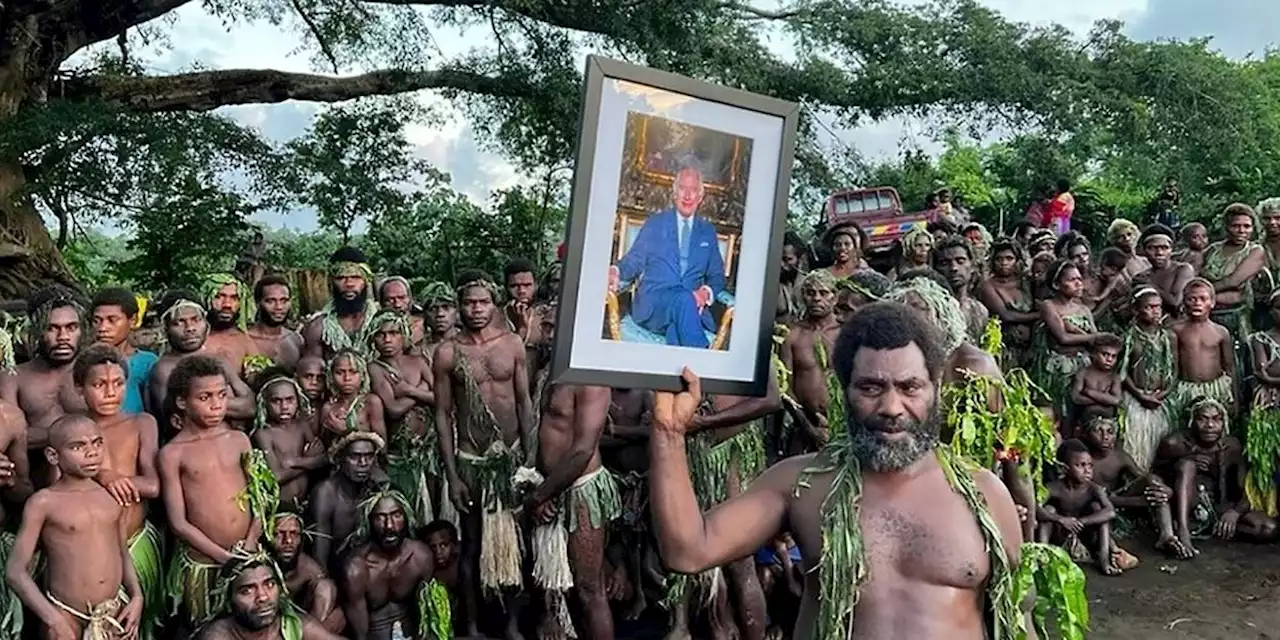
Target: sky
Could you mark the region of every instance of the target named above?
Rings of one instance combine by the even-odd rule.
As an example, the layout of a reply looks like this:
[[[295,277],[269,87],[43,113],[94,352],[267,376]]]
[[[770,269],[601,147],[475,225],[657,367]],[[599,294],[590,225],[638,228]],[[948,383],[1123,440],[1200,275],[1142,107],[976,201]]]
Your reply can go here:
[[[1058,23],[1083,36],[1098,19],[1117,19],[1124,22],[1128,36],[1144,40],[1213,37],[1212,46],[1235,58],[1262,52],[1276,39],[1267,29],[1280,21],[1280,2],[1269,0],[979,0],[1011,20],[1038,25]],[[228,30],[220,21],[205,13],[195,1],[168,15],[169,45],[155,55],[150,71],[157,74],[201,68],[270,68],[311,73],[308,54],[299,51],[302,42],[270,24],[238,25]],[[485,149],[463,116],[425,93],[423,100],[444,110],[445,122],[431,126],[411,125],[408,134],[416,153],[452,176],[453,188],[480,203],[486,202],[490,192],[523,182],[520,172],[502,157]],[[938,146],[929,138],[930,123],[912,119],[894,118],[860,127],[834,131],[843,144],[854,147],[871,160],[897,157],[900,148],[912,146],[935,152]],[[221,111],[277,140],[288,140],[305,132],[322,104],[289,102],[275,105],[251,105],[225,108]],[[256,222],[308,232],[317,228],[313,211],[256,214]],[[431,32],[442,54],[451,57],[469,50],[467,33],[438,28]]]

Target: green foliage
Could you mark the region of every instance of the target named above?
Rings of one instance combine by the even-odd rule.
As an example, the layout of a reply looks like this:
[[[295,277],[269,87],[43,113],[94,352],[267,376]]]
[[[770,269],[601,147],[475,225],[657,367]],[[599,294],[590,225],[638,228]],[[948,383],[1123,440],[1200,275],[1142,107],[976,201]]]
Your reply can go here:
[[[99,289],[114,284],[132,285],[132,283],[122,281],[119,275],[121,266],[135,256],[128,247],[128,240],[118,235],[109,235],[91,229],[74,237],[62,251],[63,257],[74,276],[90,290]]]

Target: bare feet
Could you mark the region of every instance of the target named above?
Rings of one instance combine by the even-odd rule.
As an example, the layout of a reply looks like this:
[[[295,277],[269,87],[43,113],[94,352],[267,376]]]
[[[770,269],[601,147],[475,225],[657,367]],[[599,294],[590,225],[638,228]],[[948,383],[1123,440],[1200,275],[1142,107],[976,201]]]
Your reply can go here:
[[[664,640],[692,640],[691,634],[686,626],[677,625],[672,628],[664,638]]]
[[[1110,576],[1119,576],[1122,572],[1120,568],[1116,566],[1111,556],[1099,561],[1098,566],[1099,570],[1103,575]]]
[[[1178,535],[1178,539],[1183,546],[1190,551],[1192,557],[1199,555],[1200,551],[1193,546],[1191,542],[1191,537],[1189,532],[1184,532]]]
[[[638,620],[648,608],[647,600],[642,591],[637,590],[635,597],[633,597],[631,602],[627,607],[624,613],[624,619],[631,621]]]
[[[1174,535],[1156,542],[1154,546],[1156,550],[1163,552],[1176,558],[1182,560],[1192,559],[1195,555],[1195,550],[1187,547]]]

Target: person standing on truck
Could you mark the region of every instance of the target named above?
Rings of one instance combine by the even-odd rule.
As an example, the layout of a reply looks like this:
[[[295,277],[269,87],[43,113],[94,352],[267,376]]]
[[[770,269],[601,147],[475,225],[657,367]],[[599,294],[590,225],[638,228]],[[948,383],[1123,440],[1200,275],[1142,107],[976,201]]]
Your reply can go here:
[[[1071,220],[1075,206],[1074,198],[1070,191],[1071,186],[1069,181],[1062,179],[1057,182],[1054,195],[1045,212],[1044,226],[1052,229],[1060,236],[1071,230]]]

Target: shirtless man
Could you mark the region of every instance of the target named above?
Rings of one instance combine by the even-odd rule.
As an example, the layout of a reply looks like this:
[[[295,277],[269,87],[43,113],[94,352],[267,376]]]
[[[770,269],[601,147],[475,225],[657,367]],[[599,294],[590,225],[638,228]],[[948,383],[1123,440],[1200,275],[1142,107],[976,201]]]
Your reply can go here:
[[[361,352],[349,349],[341,349],[329,363],[327,379],[329,395],[320,414],[322,441],[329,443],[352,431],[371,431],[386,439],[385,414],[381,398],[370,390],[370,380],[367,364]]]
[[[339,569],[338,557],[348,547],[350,535],[357,529],[359,504],[373,492],[382,478],[376,468],[377,457],[385,447],[385,442],[376,433],[355,431],[348,434],[331,446],[327,454],[337,471],[312,488],[310,506],[316,534],[313,544],[314,558],[327,570]]]
[[[132,565],[139,580],[146,604],[142,630],[147,638],[164,615],[161,534],[147,518],[147,507],[143,501],[159,499],[160,489],[156,461],[158,446],[158,429],[154,418],[147,413],[127,414],[122,409],[128,385],[124,361],[119,352],[105,345],[94,345],[85,350],[74,364],[73,379],[87,406],[87,413],[103,434],[106,454],[96,480],[117,502],[123,510],[121,518]]]
[[[258,410],[251,439],[255,447],[263,451],[269,465],[279,484],[279,499],[281,507],[288,510],[302,511],[309,493],[309,474],[328,466],[326,451],[302,415],[309,404],[299,385],[292,379],[284,376],[282,369],[264,371],[268,377],[258,393]]]
[[[1163,441],[1157,454],[1156,467],[1173,488],[1174,527],[1183,547],[1193,555],[1200,553],[1192,544],[1193,535],[1209,533],[1223,539],[1233,539],[1237,534],[1261,542],[1273,540],[1277,529],[1275,520],[1251,505],[1243,489],[1247,471],[1240,440],[1226,433],[1230,424],[1224,406],[1211,398],[1198,398],[1189,409],[1188,430],[1170,435]]]
[[[827,270],[819,270],[806,274],[802,279],[800,290],[803,300],[804,317],[791,328],[780,350],[780,357],[783,363],[792,373],[790,394],[800,405],[804,412],[807,424],[800,426],[809,440],[804,450],[816,450],[826,444],[828,437],[828,409],[831,391],[827,383],[831,372],[831,356],[841,324],[832,311],[835,300],[835,282]]]
[[[805,275],[802,270],[802,261],[805,251],[805,244],[795,232],[788,230],[784,236],[779,275],[779,294],[775,314],[775,322],[783,325],[790,326],[800,319],[803,309],[799,287],[801,279]]]
[[[252,447],[248,436],[227,426],[226,417],[230,393],[225,364],[210,356],[196,355],[184,359],[176,365],[168,379],[168,392],[180,424],[179,432],[160,450],[158,459],[162,494],[168,524],[180,543],[169,571],[182,574],[183,591],[172,605],[181,610],[180,625],[189,631],[217,616],[213,596],[218,568],[234,558],[257,550],[263,524],[256,514],[240,507],[240,497],[250,483],[241,462]]]
[[[169,402],[168,391],[168,381],[176,366],[184,360],[197,355],[210,355],[205,348],[205,340],[209,331],[205,310],[186,292],[177,291],[166,294],[161,304],[161,321],[164,325],[169,349],[154,365],[147,385],[151,409],[160,424],[168,430],[172,429],[171,418],[174,408]],[[217,362],[223,363],[224,374],[229,383],[231,394],[226,403],[227,418],[237,420],[249,420],[253,418],[256,408],[252,391],[240,377],[238,371],[233,369],[222,359],[218,357]]]
[[[341,633],[346,625],[345,615],[338,603],[339,593],[335,582],[329,578],[323,567],[314,559],[302,551],[304,529],[301,517],[294,512],[282,512],[276,515],[274,531],[270,546],[273,559],[281,570],[290,599],[299,607],[306,611],[332,633]]]
[[[330,300],[317,316],[308,322],[302,332],[305,344],[304,355],[313,355],[329,360],[341,349],[364,350],[369,327],[378,306],[372,297],[373,274],[362,251],[353,247],[345,246],[338,249],[330,258]]]
[[[250,321],[252,304],[248,295],[248,288],[233,275],[223,273],[210,275],[205,282],[209,329],[205,342],[205,350],[210,354],[222,359],[237,376],[243,377],[244,360],[251,355],[259,355],[261,351],[247,330]]]
[[[462,588],[468,624],[467,636],[479,636],[477,621],[481,582],[489,592],[521,587],[520,565],[511,561],[519,553],[500,553],[506,562],[498,564],[500,549],[481,549],[482,521],[492,526],[516,528],[513,510],[519,506],[517,498],[509,492],[512,472],[536,453],[524,340],[492,321],[499,311],[497,298],[498,287],[479,271],[461,273],[458,291],[463,329],[455,338],[437,346],[433,368],[436,403],[435,420],[441,455],[452,502],[462,515]],[[508,590],[507,607],[508,617],[507,638],[519,638],[514,600]],[[485,575],[481,575],[482,553],[494,559]],[[500,490],[500,495],[484,495],[491,487]]]
[[[284,580],[267,556],[258,554],[244,559],[235,559],[224,568],[227,612],[203,627],[196,636],[196,640],[242,640],[249,637],[258,640],[338,640],[342,637],[329,631],[308,614],[299,612],[281,601],[281,591]],[[290,627],[297,630],[290,633]]]
[[[254,284],[253,295],[257,310],[255,323],[247,329],[248,334],[255,344],[259,352],[268,357],[277,365],[292,373],[296,367],[304,346],[301,335],[286,326],[293,304],[292,293],[288,280],[276,273],[262,277]]]
[[[388,457],[388,472],[393,484],[409,501],[415,512],[430,520],[435,520],[435,507],[440,501],[438,477],[440,470],[433,418],[434,394],[431,387],[432,377],[427,360],[415,351],[409,351],[410,326],[408,317],[398,311],[384,310],[375,317],[371,339],[377,358],[370,363],[369,370],[373,391],[382,401],[385,420],[390,437]]]
[[[616,480],[601,464],[599,443],[610,409],[611,391],[608,387],[554,384],[547,389],[542,400],[538,434],[538,468],[545,480],[526,498],[524,510],[541,526],[558,519],[568,533],[567,560],[573,574],[573,588],[584,615],[586,638],[592,640],[614,639],[613,619],[605,590],[604,557],[606,527],[621,514],[621,503]],[[554,306],[548,306],[541,315],[539,338],[547,343],[554,340]],[[553,627],[558,615],[549,609],[542,623]],[[548,359],[537,362],[539,370],[551,365]],[[538,548],[539,555],[548,552]]]
[[[1253,333],[1252,322],[1255,302],[1253,280],[1267,268],[1266,253],[1262,246],[1252,241],[1255,222],[1254,211],[1247,205],[1236,203],[1225,208],[1223,218],[1226,235],[1225,240],[1211,244],[1204,252],[1204,264],[1200,275],[1211,283],[1215,294],[1211,320],[1225,328],[1232,337],[1233,366],[1228,372],[1234,370],[1234,363],[1247,363],[1248,337]],[[1240,395],[1240,388],[1234,388],[1235,395]]]
[[[435,348],[441,343],[454,337],[458,333],[457,321],[458,315],[456,291],[446,283],[437,281],[426,286],[422,295],[422,299],[428,332],[423,341],[422,354],[427,358],[429,363],[433,360]]]
[[[414,301],[408,280],[400,276],[392,276],[383,280],[378,287],[378,299],[381,309],[395,311],[401,313],[408,319],[411,331],[406,337],[408,348],[415,353],[419,353],[425,337],[424,317],[414,314]]]
[[[84,413],[83,399],[75,392],[72,380],[72,365],[82,346],[82,308],[68,292],[55,287],[35,292],[30,301],[29,344],[35,345],[34,357],[16,368],[14,375],[0,375],[0,399],[21,409],[27,425],[26,439],[31,465],[30,477],[37,489],[46,486],[53,480],[53,471],[42,452],[48,443],[48,430],[55,420],[69,413]]]
[[[686,369],[688,390],[679,394],[659,393],[655,408],[650,477],[654,521],[664,562],[677,572],[694,573],[748,556],[787,527],[801,551],[806,579],[803,602],[793,637],[895,638],[969,640],[993,637],[984,620],[989,606],[1005,619],[1022,619],[1011,597],[994,598],[990,587],[1019,564],[1022,539],[1018,513],[1001,480],[986,470],[969,473],[936,445],[940,427],[938,396],[948,353],[921,315],[899,304],[877,303],[864,308],[841,331],[834,357],[837,374],[846,391],[848,448],[786,459],[769,470],[741,494],[704,513],[693,491],[685,441],[701,399],[699,379]],[[860,529],[869,579],[859,585],[857,559],[849,562],[822,553],[824,539],[847,540]],[[823,519],[823,500],[839,506],[860,498],[860,513],[852,519],[845,510]],[[983,499],[968,501],[952,485],[942,465],[951,467],[955,483]],[[996,531],[981,530],[974,511],[988,510]],[[992,559],[986,549],[1002,542],[1006,557]],[[840,612],[853,606],[852,617]]]
[[[53,423],[44,453],[50,464],[60,471],[57,481],[33,495],[26,505],[14,548],[6,567],[7,582],[20,598],[41,620],[46,637],[56,640],[107,637],[131,637],[137,632],[145,601],[130,560],[121,505],[100,486],[95,478],[103,462],[103,435],[93,421],[83,416],[64,416]],[[38,545],[44,556],[44,593],[28,571]]]
[[[1172,254],[1174,231],[1162,225],[1150,225],[1143,232],[1140,243],[1150,264],[1150,269],[1134,278],[1134,290],[1148,284],[1160,294],[1166,313],[1172,317],[1177,315],[1182,308],[1184,287],[1195,275],[1195,271],[1190,264],[1172,259]]]
[[[1215,294],[1213,286],[1201,278],[1194,278],[1184,289],[1185,317],[1170,327],[1177,339],[1177,368],[1179,376],[1169,407],[1173,425],[1186,425],[1188,417],[1187,408],[1199,396],[1210,397],[1229,408],[1229,415],[1236,415],[1236,397],[1232,383],[1235,366],[1232,337],[1226,328],[1209,319],[1214,305]]]
[[[964,314],[969,339],[975,344],[980,344],[990,315],[988,309],[973,295],[975,282],[974,245],[963,238],[954,236],[939,244],[932,255],[933,267],[946,280],[952,295],[959,303]]]
[[[138,321],[139,308],[136,296],[126,289],[109,288],[100,291],[93,297],[90,308],[90,321],[97,341],[115,348],[125,360],[127,391],[120,411],[131,414],[144,412],[145,385],[158,356],[151,352],[136,349],[130,339],[134,324]]]
[[[540,339],[538,335],[540,313],[535,309],[534,296],[537,286],[535,272],[536,267],[528,260],[518,258],[510,261],[504,268],[504,286],[509,300],[503,308],[503,315],[510,330],[518,335],[526,345],[536,344]]]
[[[391,489],[374,495],[362,504],[357,545],[344,563],[345,599],[343,605],[355,640],[390,640],[394,638],[415,637],[424,640],[448,640],[431,633],[431,621],[419,619],[418,594],[432,581],[435,562],[430,549],[423,543],[409,537],[413,512],[404,497]]]

